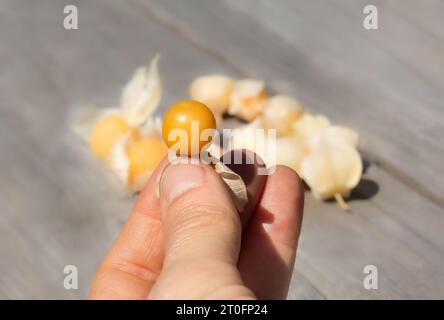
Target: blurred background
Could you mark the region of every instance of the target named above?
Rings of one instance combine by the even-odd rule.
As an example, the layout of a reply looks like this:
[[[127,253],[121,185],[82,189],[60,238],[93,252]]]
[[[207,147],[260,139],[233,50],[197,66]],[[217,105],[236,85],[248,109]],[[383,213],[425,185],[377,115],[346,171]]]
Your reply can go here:
[[[268,91],[293,95],[314,112],[324,113],[335,123],[349,126],[357,130],[363,139],[362,153],[368,169],[350,201],[352,213],[345,213],[333,202],[320,203],[306,192],[306,210],[296,265],[289,294],[289,299],[377,299],[444,298],[444,143],[444,2],[437,0],[368,1],[354,0],[281,0],[205,0],[0,0],[0,299],[69,299],[86,298],[94,272],[128,215],[134,199],[113,175],[96,160],[69,127],[72,116],[82,106],[92,103],[105,107],[118,106],[122,88],[137,67],[147,64],[156,53],[161,53],[160,72],[164,85],[161,112],[174,101],[188,96],[188,84],[198,75],[221,72],[235,77],[252,77],[265,80]],[[80,273],[78,290],[66,290],[63,285],[65,265],[75,265]],[[366,290],[363,285],[365,265],[378,267],[379,290]],[[369,3],[378,8],[378,30],[365,30],[363,9]],[[78,7],[78,30],[64,30],[64,7],[70,4]]]

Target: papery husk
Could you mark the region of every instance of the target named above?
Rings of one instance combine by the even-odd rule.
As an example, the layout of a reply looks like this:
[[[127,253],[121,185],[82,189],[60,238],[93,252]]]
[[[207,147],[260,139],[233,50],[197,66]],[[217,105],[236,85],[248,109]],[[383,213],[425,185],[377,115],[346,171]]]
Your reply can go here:
[[[130,126],[140,126],[154,110],[158,107],[162,92],[162,83],[159,75],[157,66],[160,56],[156,55],[151,61],[149,67],[142,67],[136,70],[130,82],[123,89],[121,101],[122,114]]]
[[[158,116],[153,116],[155,117],[150,117],[141,125],[140,130],[140,134],[142,138],[146,138],[150,137],[162,139],[162,119]]]
[[[276,129],[264,129],[261,117],[249,123],[232,129],[228,142],[228,150],[241,149],[246,149],[254,152],[263,160],[268,168],[276,165],[276,144],[268,143],[276,138]],[[257,130],[263,130],[261,132]]]
[[[335,198],[340,206],[345,209],[349,209],[344,199],[350,195],[351,190],[358,184],[362,175],[362,161],[360,156],[356,149],[346,144],[341,145],[325,144],[315,150],[308,156],[304,159],[301,165],[301,174],[303,179],[310,187],[315,198],[324,200],[332,198]]]
[[[234,85],[234,79],[225,75],[217,74],[201,76],[193,80],[189,88],[190,97],[205,104],[216,114],[222,114],[227,110]]]
[[[276,164],[281,165],[285,165],[295,170],[300,175],[300,168],[301,164],[304,159],[309,153],[309,149],[307,145],[303,141],[292,136],[287,136],[285,137],[278,137],[276,140]]]
[[[350,128],[343,126],[339,126],[335,125],[326,128],[308,140],[308,144],[313,150],[323,145],[328,144],[340,145],[345,144],[355,148],[358,146],[359,136],[357,132]]]
[[[313,137],[331,125],[327,117],[323,115],[313,115],[309,113],[304,113],[300,118],[293,123],[293,131],[295,136],[302,139],[307,140],[311,139]]]
[[[214,168],[216,172],[222,179],[232,192],[234,196],[233,199],[235,203],[236,207],[239,212],[242,212],[248,202],[248,198],[246,185],[244,181],[242,180],[241,176],[236,173],[230,169],[224,164],[220,161],[218,161],[214,164]]]
[[[117,175],[122,182],[127,186],[128,184],[129,165],[129,161],[126,150],[127,144],[131,133],[128,133],[123,136],[119,138],[112,148],[107,157],[106,161],[106,165],[110,168],[113,173]]]
[[[228,109],[228,113],[248,122],[252,121],[261,114],[266,105],[267,97],[263,81],[252,79],[243,79],[235,82]]]
[[[268,100],[267,104],[261,116],[262,120],[264,124],[264,128],[273,129],[277,129],[277,136],[284,136],[292,134],[292,124],[300,117],[302,112],[302,108],[299,102],[294,98],[290,96],[284,95],[277,95],[272,97]]]

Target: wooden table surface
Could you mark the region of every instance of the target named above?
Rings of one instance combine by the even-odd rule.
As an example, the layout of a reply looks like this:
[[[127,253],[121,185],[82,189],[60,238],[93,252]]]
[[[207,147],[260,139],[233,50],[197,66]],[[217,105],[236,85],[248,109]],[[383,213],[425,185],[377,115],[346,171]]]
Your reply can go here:
[[[335,203],[320,203],[306,193],[306,209],[295,270],[289,294],[290,299],[329,299],[444,298],[444,18],[444,2],[437,0],[373,0],[379,12],[379,29],[371,31],[363,29],[363,9],[367,1],[222,0],[218,1],[190,0],[62,0],[0,0],[0,298],[60,298],[64,299],[85,298],[95,269],[124,222],[134,200],[111,174],[98,163],[69,128],[70,119],[84,104],[95,103],[105,107],[119,104],[120,91],[137,66],[146,64],[158,51],[162,55],[160,69],[165,86],[162,107],[187,96],[187,86],[194,77],[206,73],[222,72],[238,77],[255,77],[265,80],[270,91],[295,95],[305,105],[330,117],[334,123],[348,125],[359,131],[363,141],[362,152],[369,166],[351,201],[352,213],[343,213]],[[79,30],[63,29],[63,7],[74,3],[79,9]],[[370,264],[378,266],[379,290],[366,290],[363,286],[363,267]],[[77,265],[79,272],[79,290],[65,290],[63,268],[67,264]]]

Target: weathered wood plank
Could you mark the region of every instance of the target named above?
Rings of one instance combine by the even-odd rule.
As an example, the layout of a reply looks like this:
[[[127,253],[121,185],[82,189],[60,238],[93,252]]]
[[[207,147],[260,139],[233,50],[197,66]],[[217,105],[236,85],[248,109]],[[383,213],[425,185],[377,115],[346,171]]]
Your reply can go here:
[[[331,212],[337,208],[325,207],[324,211],[329,211],[331,221],[322,227],[322,218],[314,218],[315,231],[304,225],[304,231],[314,237],[312,241],[313,249],[309,254],[307,260],[322,256],[340,266],[341,273],[329,272],[328,268],[320,267],[325,277],[338,279],[353,278],[352,282],[345,281],[343,288],[336,286],[335,281],[329,283],[330,292],[326,290],[317,277],[311,277],[310,267],[303,269],[302,273],[315,283],[327,297],[376,297],[383,298],[400,296],[409,297],[443,294],[443,286],[435,285],[434,270],[439,267],[442,256],[436,257],[433,251],[443,246],[444,237],[440,234],[443,227],[443,211],[441,206],[431,203],[418,194],[416,189],[409,188],[378,168],[371,171],[384,190],[380,195],[369,203],[360,203],[355,210],[363,215],[362,220],[345,221],[342,217],[332,216]],[[148,2],[149,6],[144,6],[150,15],[156,15],[158,19],[180,34],[191,39],[196,45],[205,47],[216,56],[225,61],[229,60],[234,69],[261,76],[257,70],[262,70],[271,79],[282,75],[277,73],[282,70],[286,83],[284,87],[288,88],[289,81],[295,78],[283,71],[285,66],[279,65],[278,71],[272,69],[277,66],[272,59],[279,59],[282,55],[289,60],[295,52],[280,43],[277,44],[278,49],[273,49],[276,41],[260,24],[254,24],[243,16],[218,3],[191,1],[179,4],[168,1]],[[362,289],[362,269],[368,262],[368,256],[360,250],[354,250],[350,256],[355,262],[342,264],[333,253],[338,248],[326,245],[317,237],[317,233],[330,232],[333,239],[341,238],[341,228],[347,229],[348,225],[368,237],[362,245],[367,246],[374,255],[374,259],[381,262],[386,270],[399,270],[396,277],[388,281],[394,291],[387,290],[383,292],[369,293]],[[403,248],[393,256],[391,250],[387,251],[386,240],[374,239],[372,244],[366,244],[372,237],[371,228],[386,230],[391,242],[399,246],[406,242],[416,244],[413,238],[425,240],[424,247],[415,251],[412,257],[424,254],[424,250],[429,250],[429,244],[433,249],[424,255],[429,259],[436,260],[430,267],[428,279],[409,284],[406,279],[414,277],[416,267],[406,268],[396,263],[412,255]],[[370,111],[375,113],[374,118],[387,116],[378,108],[374,108],[373,104],[362,105]],[[247,4],[236,2],[236,4],[248,8],[251,15],[257,17],[255,13],[257,2]],[[345,233],[344,242],[363,241],[355,235]],[[379,119],[378,127],[372,128],[371,137],[380,131]],[[421,291],[416,289],[427,283],[426,287],[435,289]],[[426,217],[417,214],[425,207],[432,209],[424,210]],[[402,292],[395,290],[395,284],[403,286]],[[322,211],[322,204],[316,204],[316,212]],[[319,81],[312,74],[307,81]],[[391,148],[395,142],[389,140],[386,146]],[[259,15],[262,24],[268,17]],[[360,119],[359,125],[364,125],[368,120]],[[329,24],[335,23],[342,16],[338,16]],[[310,265],[306,260],[301,259],[303,265]],[[397,90],[407,90],[401,84]],[[354,121],[355,111],[348,121]],[[345,253],[351,245],[345,244]],[[140,1],[141,5],[146,5],[147,1]],[[393,133],[392,128],[384,134]],[[306,33],[307,29],[301,28],[301,32]],[[348,85],[347,78],[341,80]],[[376,88],[369,88],[371,94]],[[306,98],[316,100],[316,96]],[[437,279],[442,280],[441,272]],[[349,291],[353,286],[356,292]],[[283,19],[289,23],[293,20]],[[311,37],[305,36],[308,42]],[[437,72],[433,76],[441,76]],[[302,83],[306,79],[298,79]],[[382,51],[382,55],[389,54]],[[432,105],[431,112],[436,105]],[[335,59],[340,60],[336,54]],[[329,115],[333,112],[330,108]],[[316,94],[312,91],[308,94]],[[383,138],[379,137],[378,142]]]
[[[444,10],[444,3],[439,0],[426,0],[421,3],[421,6],[416,0],[403,0],[400,6],[400,1],[394,2],[384,2],[384,7],[389,7],[393,12],[398,13],[410,23],[412,23],[415,29],[419,29],[424,32],[436,37],[436,40],[440,42],[444,41],[444,29],[442,26],[442,17],[441,15]]]
[[[318,204],[310,197],[306,197],[306,211],[298,255],[297,269],[318,288],[326,298],[373,298],[377,299],[398,298],[435,298],[444,296],[444,274],[441,266],[444,256],[441,249],[444,244],[442,233],[444,227],[443,210],[434,204],[424,207],[425,203],[415,191],[399,184],[396,180],[386,175],[375,166],[371,166],[367,175],[368,180],[381,182],[379,192],[369,200],[356,200],[351,202],[353,210],[352,214],[343,213],[332,204]],[[364,278],[363,267],[370,264],[377,265],[379,273],[379,291],[366,291],[362,284]],[[387,189],[398,192],[401,196],[395,197]]]
[[[7,298],[72,298],[85,297],[93,272],[116,234],[132,203],[132,198],[119,187],[118,182],[107,174],[67,129],[68,116],[79,105],[94,101],[106,106],[118,102],[120,88],[127,80],[134,68],[144,63],[157,52],[162,52],[161,73],[167,86],[163,106],[186,95],[186,84],[197,74],[219,71],[238,75],[238,68],[215,55],[172,30],[173,26],[159,24],[159,18],[121,1],[76,1],[80,12],[80,29],[76,31],[63,31],[61,13],[65,2],[41,1],[34,3],[13,0],[1,2],[0,11],[0,30],[11,30],[2,36],[0,47],[0,150],[0,189],[0,273],[0,296]],[[374,298],[443,297],[443,272],[438,265],[443,260],[442,245],[443,213],[441,209],[376,166],[371,166],[367,178],[378,182],[381,191],[369,201],[352,201],[353,215],[344,214],[332,203],[323,204],[307,198],[307,207],[296,270],[289,296],[293,298]],[[381,289],[376,292],[365,291],[362,286],[362,267],[370,262],[380,267]],[[62,269],[65,264],[77,264],[80,272],[80,291],[64,291]]]
[[[444,188],[444,164],[438,155],[444,153],[443,143],[439,143],[444,132],[444,119],[442,115],[442,102],[444,98],[444,44],[404,19],[403,13],[387,8],[386,1],[374,1],[380,9],[380,30],[367,32],[362,26],[364,1],[280,1],[278,6],[275,1],[206,1],[192,0],[179,2],[173,1],[139,1],[143,5],[149,4],[150,10],[196,42],[221,56],[246,74],[263,78],[277,91],[295,94],[307,105],[320,112],[327,113],[335,122],[357,127],[362,134],[367,155],[378,161],[399,178],[415,187],[422,193],[434,201],[444,205],[441,193]],[[409,13],[418,19],[434,18],[433,25],[444,26],[443,21],[433,5],[423,2],[410,5]],[[392,1],[391,6],[402,6],[402,1]],[[415,10],[419,5],[422,10]]]
[[[312,283],[302,274],[297,270],[295,270],[292,277],[290,285],[290,289],[288,294],[287,299],[294,300],[325,300],[326,298],[318,289],[314,287]]]
[[[120,90],[135,68],[145,63],[157,52],[162,52],[161,70],[166,86],[163,102],[166,105],[186,95],[186,84],[197,74],[215,70],[226,71],[217,61],[189,45],[187,41],[178,37],[120,1],[75,1],[79,8],[80,30],[66,32],[61,25],[63,8],[69,1],[55,3],[49,0],[32,3],[25,1],[2,1],[0,8],[0,30],[10,31],[3,34],[0,46],[0,98],[0,178],[0,274],[0,298],[85,298],[95,269],[109,247],[131,207],[133,200],[120,186],[117,180],[101,167],[68,128],[71,113],[84,104],[94,101],[106,107],[118,103]],[[68,264],[77,265],[80,276],[79,291],[68,291],[63,288],[63,267]],[[301,298],[319,298],[317,292],[306,279],[297,283],[298,292],[294,296]]]

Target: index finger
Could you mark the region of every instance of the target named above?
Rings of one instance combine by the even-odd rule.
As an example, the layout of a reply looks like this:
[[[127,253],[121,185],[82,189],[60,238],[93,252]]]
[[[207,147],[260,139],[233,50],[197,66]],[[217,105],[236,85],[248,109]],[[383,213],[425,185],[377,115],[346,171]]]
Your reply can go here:
[[[146,299],[162,268],[164,251],[163,230],[160,218],[160,207],[159,199],[154,195],[158,177],[168,160],[164,158],[153,173],[139,196],[133,209],[123,229],[97,271],[89,295],[89,299]]]

